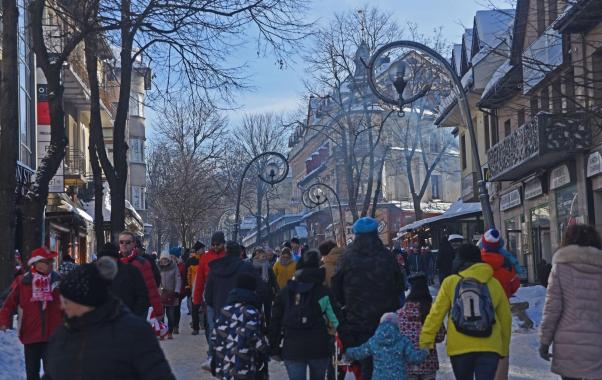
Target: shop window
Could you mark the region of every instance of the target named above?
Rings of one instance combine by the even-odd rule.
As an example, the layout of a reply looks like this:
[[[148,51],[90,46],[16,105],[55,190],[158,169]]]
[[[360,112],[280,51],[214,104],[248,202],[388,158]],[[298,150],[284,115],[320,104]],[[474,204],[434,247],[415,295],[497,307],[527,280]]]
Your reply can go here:
[[[578,213],[578,195],[576,185],[572,185],[556,191],[556,212],[558,231],[557,241],[560,242],[564,233],[569,225],[577,223]]]

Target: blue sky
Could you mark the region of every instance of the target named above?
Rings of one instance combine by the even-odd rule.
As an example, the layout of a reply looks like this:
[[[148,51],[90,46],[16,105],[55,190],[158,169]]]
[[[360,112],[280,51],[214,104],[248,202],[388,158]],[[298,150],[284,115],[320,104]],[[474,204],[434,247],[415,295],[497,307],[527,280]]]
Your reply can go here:
[[[357,9],[366,4],[377,7],[383,11],[388,12],[402,25],[409,21],[415,22],[423,33],[429,34],[437,27],[442,27],[445,38],[454,43],[461,41],[463,26],[472,27],[472,21],[475,11],[494,7],[509,8],[510,0],[335,0],[312,0],[311,10],[307,20],[316,20],[320,23],[327,23],[334,13]],[[274,56],[256,57],[253,41],[236,53],[237,59],[244,58],[248,64],[249,85],[254,89],[236,94],[237,109],[227,112],[231,125],[235,127],[244,113],[267,112],[288,112],[297,109],[305,92],[303,78],[306,76],[301,56],[295,57],[295,63],[290,64],[283,70],[276,67]],[[152,113],[149,119],[148,125],[152,125]],[[152,130],[149,135],[152,139]]]

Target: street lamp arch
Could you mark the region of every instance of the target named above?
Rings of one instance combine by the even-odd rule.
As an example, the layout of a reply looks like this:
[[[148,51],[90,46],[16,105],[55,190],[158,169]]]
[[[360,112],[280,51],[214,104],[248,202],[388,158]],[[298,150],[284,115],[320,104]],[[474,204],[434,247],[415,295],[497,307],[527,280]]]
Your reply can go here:
[[[346,238],[345,230],[346,224],[344,214],[338,194],[334,188],[325,183],[317,182],[309,186],[302,194],[302,202],[309,209],[321,206],[323,204],[328,203],[331,214],[331,219],[333,219],[330,204],[330,200],[328,197],[328,193],[332,194],[334,197],[338,207],[342,241],[345,242]],[[333,225],[333,227],[333,233],[335,230]],[[335,241],[336,239],[336,231],[335,233]]]

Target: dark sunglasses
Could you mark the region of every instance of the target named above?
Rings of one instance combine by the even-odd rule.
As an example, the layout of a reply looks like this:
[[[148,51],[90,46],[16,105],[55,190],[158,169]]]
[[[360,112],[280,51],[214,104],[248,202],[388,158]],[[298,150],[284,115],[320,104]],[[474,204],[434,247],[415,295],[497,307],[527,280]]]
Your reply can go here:
[[[133,242],[130,240],[126,240],[128,241],[119,241],[119,244],[125,244],[123,245],[127,244],[131,244]]]

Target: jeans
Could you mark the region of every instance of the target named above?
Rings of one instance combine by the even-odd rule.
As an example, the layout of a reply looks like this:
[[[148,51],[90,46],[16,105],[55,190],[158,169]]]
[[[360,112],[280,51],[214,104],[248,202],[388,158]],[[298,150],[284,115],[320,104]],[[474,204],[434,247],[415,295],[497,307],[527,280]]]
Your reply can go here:
[[[179,329],[179,325],[181,317],[181,305],[179,302],[178,304],[174,306],[174,316],[173,327],[175,327]]]
[[[473,352],[450,357],[453,370],[456,380],[494,380],[500,356],[496,353],[492,352]]]
[[[170,334],[172,333],[175,326],[177,326],[176,323],[176,314],[175,316],[176,310],[174,310],[180,306],[168,306],[164,305],[165,312],[167,320],[168,329],[168,333]]]
[[[206,310],[206,314],[207,324],[205,332],[206,337],[208,346],[208,357],[210,357],[212,353],[212,349],[211,336],[213,330],[215,326],[215,313],[213,308],[207,305]]]
[[[200,329],[200,305],[198,305],[192,304],[190,311],[192,322],[192,327],[193,331],[199,331]]]
[[[46,361],[47,343],[45,342],[38,343],[26,344],[25,343],[24,348],[25,363],[27,380],[40,380],[40,361],[42,361],[45,369],[46,367]]]
[[[330,358],[325,358],[321,359],[315,359],[303,361],[295,361],[285,360],[284,362],[289,379],[290,380],[306,380],[307,376],[307,368],[309,367],[310,380],[324,380],[330,362]]]

